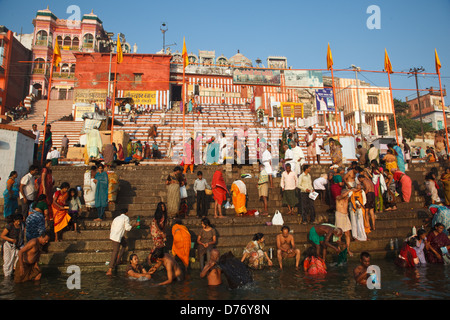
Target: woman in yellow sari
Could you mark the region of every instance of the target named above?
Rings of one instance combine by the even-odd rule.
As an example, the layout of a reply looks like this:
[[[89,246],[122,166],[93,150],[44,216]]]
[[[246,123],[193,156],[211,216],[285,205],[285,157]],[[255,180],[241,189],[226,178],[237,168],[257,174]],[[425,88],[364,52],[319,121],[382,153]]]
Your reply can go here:
[[[387,153],[384,157],[386,168],[387,171],[392,173],[392,169],[398,169],[397,160],[396,156],[395,156],[393,151],[390,148],[389,150],[388,148]]]
[[[107,172],[109,185],[108,183],[108,202],[116,202],[117,198],[117,195],[119,187],[119,178],[117,174],[114,170],[112,166],[107,166]]]
[[[246,187],[242,180],[237,180],[235,181],[234,181],[231,187],[233,206],[234,204],[236,214],[243,214],[247,213],[246,204]]]
[[[60,189],[54,193],[53,201],[52,206],[54,225],[55,238],[55,242],[59,241],[60,232],[67,226],[71,218],[68,211],[69,207],[67,205],[67,200],[69,195],[68,191],[70,187],[69,183],[65,182],[61,184]]]

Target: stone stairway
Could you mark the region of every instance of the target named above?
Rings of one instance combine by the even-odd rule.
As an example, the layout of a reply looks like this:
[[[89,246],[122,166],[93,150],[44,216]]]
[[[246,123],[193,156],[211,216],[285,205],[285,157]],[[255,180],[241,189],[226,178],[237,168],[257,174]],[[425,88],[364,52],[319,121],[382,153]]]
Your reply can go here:
[[[63,241],[58,243],[51,242],[48,247],[48,252],[41,257],[42,267],[46,272],[58,271],[64,273],[69,265],[77,265],[84,271],[107,270],[106,262],[110,260],[111,246],[109,232],[112,220],[119,212],[121,208],[128,208],[130,219],[134,222],[140,215],[142,228],[132,230],[126,234],[129,246],[126,257],[132,252],[138,254],[141,260],[145,259],[152,245],[152,241],[149,232],[149,227],[155,211],[157,202],[166,200],[166,187],[164,183],[168,173],[173,169],[173,165],[136,166],[129,165],[119,167],[115,170],[119,176],[120,186],[117,203],[110,205],[103,222],[94,222],[95,215],[82,214],[81,234],[66,230],[63,235]],[[413,226],[420,227],[428,212],[423,207],[423,175],[433,167],[427,164],[412,165],[408,173],[414,182],[413,196],[410,203],[398,203],[398,211],[377,214],[376,230],[369,234],[369,242],[352,241],[351,248],[356,257],[361,251],[368,250],[373,256],[382,257],[393,256],[396,251],[390,249],[390,239],[398,239],[399,246],[405,237],[409,235]],[[245,246],[255,233],[260,232],[266,234],[266,248],[276,248],[275,237],[280,231],[280,226],[269,226],[265,223],[271,221],[271,217],[255,216],[236,216],[234,209],[224,210],[225,219],[213,219],[213,202],[207,214],[218,232],[218,242],[217,246],[221,253],[229,251],[240,257]],[[291,228],[297,245],[303,252],[308,245],[307,236],[312,225],[302,225],[298,216],[287,216],[281,202],[279,187],[280,178],[274,178],[275,187],[269,193],[269,212],[272,217],[276,209],[281,211],[286,225]],[[250,173],[254,177],[242,180],[247,184],[248,195],[247,209],[262,210],[263,206],[257,195],[255,171],[254,166],[235,166],[231,169],[223,167],[225,180],[228,186],[243,173]],[[64,181],[68,181],[72,187],[83,183],[83,177],[86,167],[68,166],[56,166],[53,171],[56,185],[60,185]],[[195,202],[192,186],[196,176],[188,173],[188,201],[190,205],[189,215],[183,219],[183,223],[188,227],[192,234],[193,243],[201,228],[200,219],[196,217]],[[327,211],[328,207],[317,200],[315,201],[316,215],[332,223],[335,215]],[[213,172],[223,166],[199,166],[210,184]],[[314,179],[327,170],[327,166],[315,166],[311,174]],[[168,229],[168,247],[171,247],[170,229]],[[194,269],[199,267],[197,260],[190,267]],[[192,257],[196,257],[194,248],[191,253]],[[123,270],[125,266],[121,265],[118,270]]]
[[[72,115],[72,100],[50,100],[49,107],[49,116],[47,121],[52,127],[52,134],[53,146],[59,149],[61,146],[61,141],[64,135],[67,135],[69,142],[69,146],[72,146],[78,143],[83,125],[83,121],[65,121],[60,119]],[[44,116],[47,104],[47,100],[39,100],[33,104],[31,113],[28,117],[28,119],[21,119],[10,123],[11,125],[20,127],[26,130],[31,130],[32,124],[36,124],[41,134],[41,140],[43,139],[44,121]]]
[[[255,116],[248,107],[242,106],[229,106],[205,106],[202,115],[192,114],[186,114],[184,122],[186,130],[186,139],[191,135],[196,135],[198,131],[203,133],[202,147],[204,147],[207,140],[214,136],[218,137],[216,133],[222,131],[228,139],[229,144],[233,144],[233,135],[246,126],[248,129],[248,142],[250,158],[256,159],[256,143],[259,133],[273,145],[276,146],[278,141],[282,136],[283,128],[279,127],[273,128],[269,128],[263,127],[255,122]],[[132,122],[126,114],[116,114],[115,118],[125,125],[121,126],[116,125],[114,130],[126,131],[133,142],[139,140],[143,143],[147,142],[151,144],[153,141],[148,139],[148,131],[151,126],[155,124],[158,128],[158,137],[155,139],[163,156],[167,155],[167,150],[169,145],[168,140],[175,142],[174,150],[174,154],[183,155],[183,115],[179,112],[172,110],[165,114],[165,125],[160,125],[161,121],[161,111],[155,111],[150,114],[144,114],[138,115]],[[306,134],[306,128],[297,128],[300,139],[300,144],[305,155],[307,151],[306,144],[303,139]],[[332,163],[328,154],[321,155],[321,162],[326,163]],[[271,151],[274,157],[278,156],[278,150],[275,146]],[[317,136],[322,137],[324,136],[316,129]]]

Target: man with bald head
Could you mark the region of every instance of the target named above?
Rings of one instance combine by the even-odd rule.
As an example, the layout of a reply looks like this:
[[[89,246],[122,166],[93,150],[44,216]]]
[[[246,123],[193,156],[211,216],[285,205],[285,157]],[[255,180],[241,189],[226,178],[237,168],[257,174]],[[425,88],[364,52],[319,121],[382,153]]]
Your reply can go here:
[[[222,282],[221,276],[222,272],[220,268],[217,264],[220,256],[219,251],[216,249],[212,249],[210,255],[210,259],[203,269],[200,274],[200,277],[203,278],[206,276],[208,281],[208,285],[212,286],[216,286],[221,284]]]

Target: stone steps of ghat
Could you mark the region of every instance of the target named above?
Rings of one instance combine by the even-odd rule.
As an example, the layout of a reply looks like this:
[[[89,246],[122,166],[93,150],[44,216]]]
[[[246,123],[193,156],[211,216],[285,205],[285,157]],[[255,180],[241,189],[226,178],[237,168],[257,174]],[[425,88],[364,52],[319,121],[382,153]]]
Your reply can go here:
[[[21,119],[14,122],[13,125],[19,126],[25,129],[31,129],[31,124],[36,124],[41,132],[44,128],[44,125],[42,124],[47,105],[47,100],[39,100],[33,104],[31,113],[28,115],[28,119]],[[66,100],[50,100],[49,107],[49,116],[47,121],[52,124],[61,119],[63,117],[72,115],[72,101]]]
[[[256,130],[258,127],[255,122],[255,117],[249,108],[241,106],[206,106],[204,114],[197,118],[197,115],[189,114],[185,117],[185,123],[187,130],[191,130],[199,123],[196,119],[202,119],[202,132],[206,135],[214,135],[216,130],[221,130],[225,132],[229,129],[247,126],[249,127],[249,140],[253,139],[256,140]],[[50,100],[49,113],[49,117],[48,121],[52,124],[53,140],[53,146],[60,149],[63,136],[67,135],[70,147],[78,143],[83,125],[82,121],[58,121],[63,117],[72,114],[72,102],[65,100]],[[141,140],[143,142],[148,140],[147,132],[150,125],[155,124],[159,125],[161,112],[157,111],[150,114],[137,115],[136,123],[129,121],[127,115],[116,114],[114,118],[124,123],[124,126],[115,126],[115,130],[119,130],[127,132],[133,141]],[[172,141],[176,141],[174,148],[175,154],[182,154],[183,145],[180,142],[182,138],[182,134],[173,133],[181,129],[183,122],[181,113],[177,113],[173,111],[169,111],[166,115],[167,125],[158,127],[159,136],[155,139],[163,156],[167,155],[168,143],[168,137],[172,137]],[[29,118],[17,121],[11,124],[30,130],[32,124],[37,124],[42,136],[43,124],[43,116],[46,108],[47,100],[40,100],[35,103],[33,107],[33,111]],[[276,141],[281,135],[283,128],[270,128],[267,132],[272,140]],[[254,144],[250,144],[249,149],[251,157],[256,156],[256,150]],[[323,155],[323,162],[330,163],[328,155]],[[299,128],[299,134],[303,136],[306,132],[304,128]],[[306,153],[306,147],[301,140],[301,145]],[[277,150],[272,151],[277,154]]]
[[[45,273],[54,270],[66,270],[69,265],[79,265],[82,271],[105,270],[109,267],[104,263],[110,260],[111,250],[111,243],[109,239],[109,223],[105,221],[102,230],[92,226],[88,226],[79,233],[68,231],[63,234],[63,242],[49,242],[48,251],[41,256],[41,267]],[[218,242],[216,246],[222,254],[229,251],[239,258],[242,256],[243,249],[251,239],[254,233],[261,232],[265,235],[266,243],[266,249],[276,247],[276,235],[280,233],[280,226],[270,226],[264,225],[268,218],[240,217],[238,218],[212,220],[218,235]],[[378,214],[377,219],[377,229],[369,234],[370,241],[352,241],[350,246],[356,257],[360,252],[368,250],[372,255],[377,254],[385,256],[393,253],[390,247],[390,239],[397,239],[400,246],[405,237],[410,235],[412,226],[420,225],[422,218],[415,212],[409,213],[398,213],[395,217],[391,214]],[[147,225],[140,230],[134,229],[126,234],[128,247],[124,255],[124,261],[132,253],[137,253],[142,263],[146,259],[152,247],[152,242]],[[301,225],[296,217],[286,217],[285,224],[290,226],[296,245],[303,253],[309,245],[307,238],[309,230],[313,225]],[[191,232],[191,240],[194,242],[199,231],[200,219],[187,218],[182,220]],[[195,262],[190,264],[190,268],[195,269],[199,268],[196,250],[194,247],[191,251],[190,256],[196,258]],[[171,247],[172,240],[169,226],[168,230],[167,248]],[[118,271],[122,270],[124,266],[118,267]]]

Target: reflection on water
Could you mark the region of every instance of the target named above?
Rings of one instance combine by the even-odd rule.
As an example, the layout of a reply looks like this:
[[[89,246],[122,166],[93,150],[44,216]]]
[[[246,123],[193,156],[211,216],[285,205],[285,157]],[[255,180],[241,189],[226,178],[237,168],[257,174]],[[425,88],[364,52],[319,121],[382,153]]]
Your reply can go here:
[[[224,285],[217,287],[209,287],[204,279],[200,279],[198,270],[191,270],[186,280],[181,283],[175,283],[162,287],[155,285],[165,277],[165,272],[159,272],[154,279],[143,281],[125,278],[121,273],[108,278],[103,272],[94,272],[81,275],[81,289],[71,290],[67,288],[66,282],[69,275],[64,274],[56,276],[46,275],[39,283],[32,283],[14,284],[13,280],[6,279],[0,282],[0,299],[5,300],[19,299],[50,300],[133,300],[141,299],[162,300],[295,300],[303,299],[322,300],[358,299],[362,300],[421,299],[450,299],[450,266],[432,265],[409,270],[400,270],[391,261],[371,261],[381,268],[381,290],[371,290],[361,285],[356,285],[352,275],[353,269],[359,262],[351,261],[343,266],[328,266],[328,273],[325,277],[317,278],[305,276],[304,272],[293,267],[286,267],[282,271],[275,267],[253,272],[255,282],[242,288],[231,290],[226,287],[226,279],[223,275]]]

